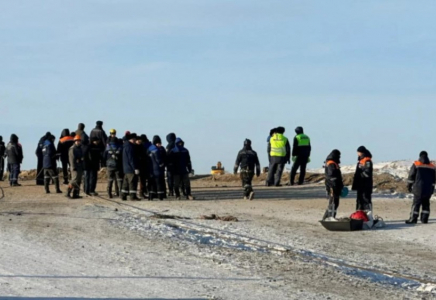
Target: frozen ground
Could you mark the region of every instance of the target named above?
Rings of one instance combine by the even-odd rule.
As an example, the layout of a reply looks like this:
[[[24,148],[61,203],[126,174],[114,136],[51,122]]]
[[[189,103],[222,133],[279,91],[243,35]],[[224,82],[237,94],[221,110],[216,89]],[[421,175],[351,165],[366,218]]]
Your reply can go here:
[[[379,230],[349,233],[334,233],[324,230],[318,222],[327,204],[322,186],[270,188],[258,187],[255,201],[242,201],[239,188],[194,188],[198,201],[124,202],[106,199],[103,185],[99,185],[101,197],[70,201],[58,195],[44,195],[42,187],[27,186],[12,189],[4,188],[5,196],[0,202],[0,299],[75,298],[165,299],[436,299],[431,290],[436,281],[436,219],[427,225],[407,226],[403,222],[408,216],[411,200],[383,197],[374,199],[375,213],[385,219],[387,227]],[[200,216],[210,214],[238,217],[239,222],[203,221]],[[352,195],[341,203],[340,215],[350,215],[355,204]],[[153,217],[157,213],[179,217],[175,219],[161,219]]]

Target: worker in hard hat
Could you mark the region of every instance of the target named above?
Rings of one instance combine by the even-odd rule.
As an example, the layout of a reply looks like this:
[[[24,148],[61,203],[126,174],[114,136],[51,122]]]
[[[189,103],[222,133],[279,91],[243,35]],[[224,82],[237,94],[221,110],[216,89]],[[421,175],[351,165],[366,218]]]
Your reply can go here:
[[[303,185],[306,173],[306,169],[307,165],[310,161],[311,149],[311,145],[310,138],[304,132],[303,127],[297,127],[295,130],[296,134],[293,145],[292,154],[292,159],[293,165],[291,170],[290,179],[290,185],[294,185],[296,175],[299,168],[300,170],[300,174],[298,182],[299,185]]]
[[[69,153],[70,165],[72,177],[72,182],[71,180],[69,187],[68,185],[67,197],[75,199],[80,198],[79,193],[80,195],[80,187],[82,180],[84,169],[83,163],[84,159],[82,149],[82,144],[81,135],[76,135],[74,139],[74,145],[70,148]]]
[[[261,169],[257,153],[253,150],[251,144],[251,140],[247,139],[244,142],[243,150],[239,151],[235,164],[234,169],[234,174],[236,175],[239,168],[240,168],[240,176],[244,190],[244,199],[254,200],[254,192],[252,186],[252,180],[255,173],[259,178]]]
[[[281,179],[284,169],[286,163],[290,164],[291,148],[287,137],[284,136],[285,131],[285,127],[279,127],[275,129],[273,134],[268,144],[268,151],[270,154],[270,162],[267,183],[268,186],[280,186]]]
[[[328,207],[323,217],[323,220],[330,218],[336,218],[337,210],[339,206],[340,198],[344,185],[342,175],[340,168],[340,163],[341,153],[339,150],[335,149],[328,155],[324,166],[325,170],[325,183],[327,194],[329,201]]]

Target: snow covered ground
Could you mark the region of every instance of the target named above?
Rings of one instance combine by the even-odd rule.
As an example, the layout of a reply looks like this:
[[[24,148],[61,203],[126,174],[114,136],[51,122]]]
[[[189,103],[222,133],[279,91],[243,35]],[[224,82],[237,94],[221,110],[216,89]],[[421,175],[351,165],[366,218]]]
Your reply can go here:
[[[375,163],[374,166],[374,170],[375,174],[390,174],[396,177],[403,179],[407,179],[409,171],[414,161],[410,160],[400,160],[398,161],[385,162]],[[345,165],[341,166],[342,174],[347,174],[354,173],[357,165]],[[314,169],[309,170],[309,172],[314,173],[324,173],[324,168]]]

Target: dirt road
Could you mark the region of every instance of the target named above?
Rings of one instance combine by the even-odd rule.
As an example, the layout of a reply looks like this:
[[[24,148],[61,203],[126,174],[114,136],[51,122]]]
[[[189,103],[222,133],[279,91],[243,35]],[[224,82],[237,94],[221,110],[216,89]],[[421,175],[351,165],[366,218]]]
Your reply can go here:
[[[431,299],[436,295],[417,291],[424,284],[436,283],[436,221],[433,217],[430,224],[408,227],[403,222],[408,216],[411,203],[407,199],[374,198],[375,213],[385,219],[387,227],[379,230],[349,233],[332,233],[325,230],[318,223],[327,203],[321,186],[270,188],[257,187],[256,199],[252,202],[240,200],[241,191],[237,188],[194,188],[197,201],[159,201],[123,202],[118,199],[108,200],[102,183],[98,188],[101,196],[70,201],[61,195],[44,195],[42,187],[26,186],[15,188],[4,188],[5,197],[0,200],[0,295],[10,299],[67,298],[167,299]],[[200,215],[236,216],[240,222],[228,222],[200,219]],[[341,203],[340,215],[349,215],[355,205],[352,196]],[[157,212],[176,219],[155,218]]]

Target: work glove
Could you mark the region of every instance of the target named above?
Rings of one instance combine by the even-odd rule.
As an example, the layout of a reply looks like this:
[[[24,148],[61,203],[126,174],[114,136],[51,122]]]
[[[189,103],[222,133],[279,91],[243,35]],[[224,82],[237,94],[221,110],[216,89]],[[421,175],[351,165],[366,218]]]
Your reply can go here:
[[[293,156],[292,158],[292,162],[295,163],[297,159],[297,156]]]
[[[139,175],[140,173],[140,171],[139,170],[135,170],[135,175]]]
[[[308,163],[312,162],[311,161],[310,156],[308,159]]]
[[[413,187],[414,186],[409,184],[408,187],[408,192],[411,193],[412,193]]]
[[[259,177],[260,175],[260,171],[257,171],[256,176]]]
[[[289,161],[288,159],[287,164],[290,164],[290,160]]]

